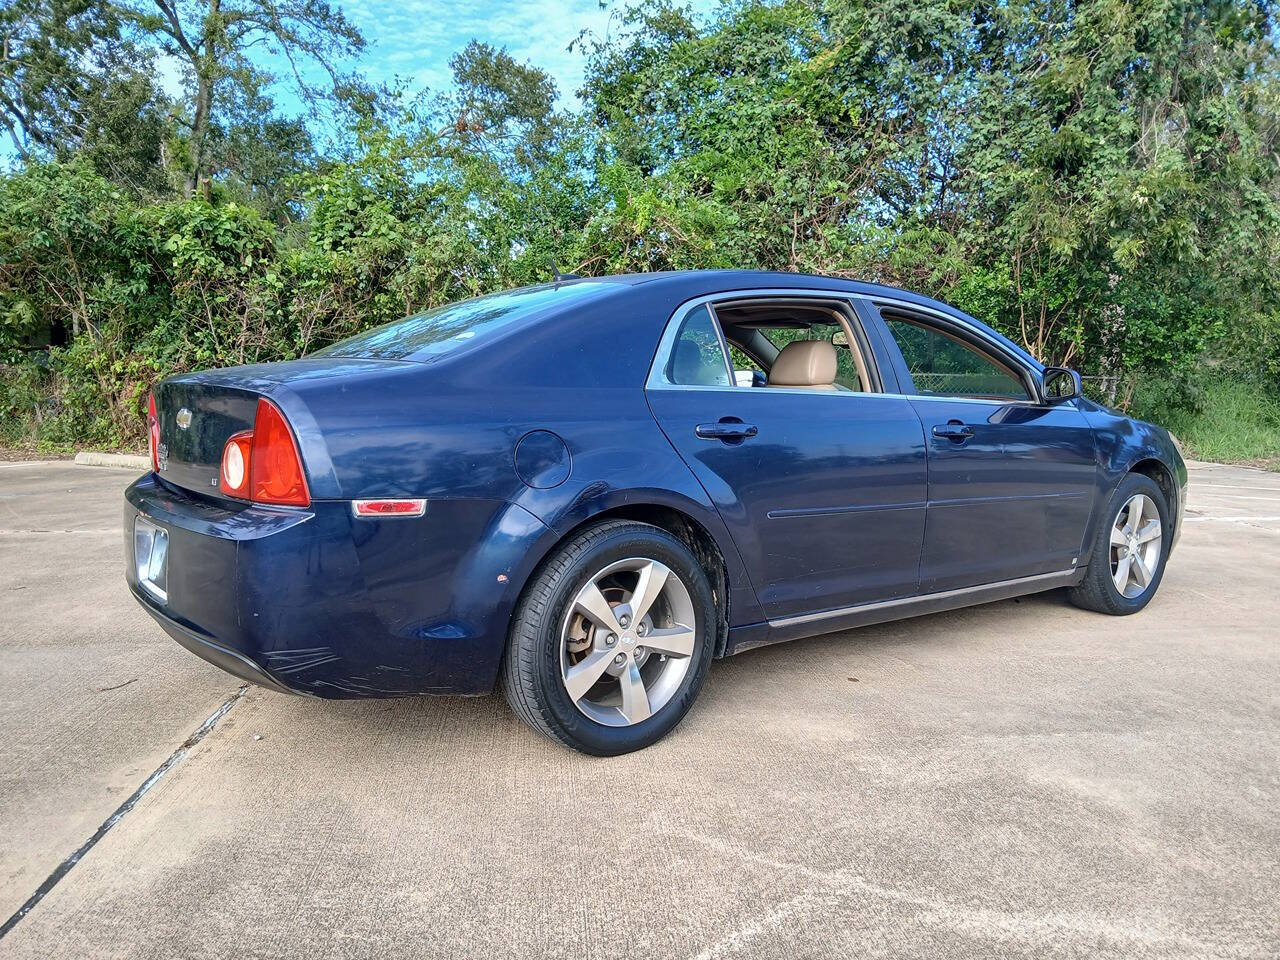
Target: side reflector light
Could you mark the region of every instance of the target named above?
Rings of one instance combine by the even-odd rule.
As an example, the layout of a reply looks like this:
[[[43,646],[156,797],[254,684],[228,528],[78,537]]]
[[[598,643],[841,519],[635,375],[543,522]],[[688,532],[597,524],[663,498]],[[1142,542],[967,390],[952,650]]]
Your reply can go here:
[[[361,499],[352,501],[353,514],[359,518],[418,517],[425,515],[427,499]]]

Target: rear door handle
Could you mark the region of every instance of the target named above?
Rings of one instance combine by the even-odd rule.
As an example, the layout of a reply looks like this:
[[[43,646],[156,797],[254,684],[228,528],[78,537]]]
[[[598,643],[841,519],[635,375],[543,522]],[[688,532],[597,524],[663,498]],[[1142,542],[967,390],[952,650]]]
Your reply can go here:
[[[704,439],[718,439],[726,443],[739,443],[748,438],[756,436],[758,432],[757,426],[753,424],[747,424],[736,418],[726,417],[717,422],[698,424],[695,428],[695,436]]]
[[[973,436],[975,432],[973,427],[955,419],[946,424],[936,425],[932,428],[932,432],[935,437],[948,439],[956,443],[962,443]]]

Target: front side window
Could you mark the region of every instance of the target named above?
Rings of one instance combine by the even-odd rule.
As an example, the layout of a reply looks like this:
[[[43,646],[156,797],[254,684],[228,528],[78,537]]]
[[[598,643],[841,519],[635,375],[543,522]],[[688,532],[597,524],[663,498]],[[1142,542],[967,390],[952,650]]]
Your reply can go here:
[[[902,319],[885,316],[884,320],[902,355],[914,382],[916,394],[926,396],[947,396],[992,399],[1026,400],[1030,398],[1024,383],[1016,374],[976,348],[935,328]]]
[[[688,386],[731,386],[729,370],[716,326],[708,308],[704,305],[692,309],[682,322],[667,363],[666,378],[670,384]]]

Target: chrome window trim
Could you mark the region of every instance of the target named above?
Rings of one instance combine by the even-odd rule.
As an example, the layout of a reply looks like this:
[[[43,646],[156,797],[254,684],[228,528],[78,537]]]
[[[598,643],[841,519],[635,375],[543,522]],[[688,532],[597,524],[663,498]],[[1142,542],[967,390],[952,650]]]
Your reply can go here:
[[[727,370],[729,386],[736,387],[735,371],[726,338],[714,304],[710,303],[706,305],[711,317]]]
[[[807,395],[827,395],[955,402],[995,406],[1016,406],[1053,407],[1041,395],[1037,369],[1028,365],[1026,359],[961,318],[937,309],[890,296],[874,296],[860,293],[802,288],[762,287],[712,293],[689,299],[678,305],[667,322],[646,379],[645,389],[672,390],[728,391],[735,392],[760,388],[740,387],[735,384],[732,364],[729,360],[722,328],[713,304],[762,297],[792,297],[802,299],[827,299],[853,306],[855,301],[863,301],[879,315],[877,304],[881,303],[930,316],[961,329],[991,351],[1004,358],[1023,375],[1029,394],[1027,398],[992,399],[930,394],[909,394],[863,391],[817,391],[804,388],[770,388],[771,392]],[[724,351],[730,382],[728,386],[674,384],[666,379],[665,370],[680,324],[689,311],[703,304],[708,306]],[[902,355],[895,342],[888,346]]]
[[[652,362],[645,386],[646,389],[695,389],[702,390],[735,389],[733,372],[718,319],[708,297],[687,301],[679,306],[668,320]],[[684,384],[675,384],[667,378],[666,372],[676,339],[683,324],[690,314],[700,306],[705,305],[719,343],[728,381],[727,386]]]
[[[796,394],[808,396],[839,397],[853,397],[862,399],[921,400],[936,400],[998,407],[1009,406],[1046,406],[1026,399],[1020,400],[1015,399],[999,400],[984,398],[953,397],[944,395],[913,395],[885,392],[816,390],[802,387],[771,387],[767,389],[770,395],[781,394]],[[760,388],[714,385],[695,385],[673,384],[664,381],[659,383],[646,384],[646,389],[667,390],[686,390],[740,394],[746,391],[765,392]]]
[[[1010,406],[1038,406],[1045,406],[1029,398],[1010,398],[998,399],[975,397],[954,396],[942,394],[925,394],[921,395],[895,394],[894,396],[909,400],[936,401],[944,401],[950,403],[964,403],[999,407]]]
[[[735,386],[734,375],[721,325],[715,310],[715,303],[762,297],[790,296],[799,299],[829,299],[851,305],[858,295],[838,291],[812,290],[805,288],[749,288],[740,290],[718,292],[689,299],[677,306],[666,324],[645,383],[645,389],[674,390],[719,390],[740,391],[760,388]],[[726,387],[707,385],[684,385],[671,383],[666,377],[665,370],[681,324],[689,312],[701,305],[707,305],[720,340],[729,374],[730,385]],[[811,395],[832,392],[798,388],[775,388],[771,392]],[[858,396],[885,396],[885,394],[856,391],[836,391],[837,395],[846,393]]]

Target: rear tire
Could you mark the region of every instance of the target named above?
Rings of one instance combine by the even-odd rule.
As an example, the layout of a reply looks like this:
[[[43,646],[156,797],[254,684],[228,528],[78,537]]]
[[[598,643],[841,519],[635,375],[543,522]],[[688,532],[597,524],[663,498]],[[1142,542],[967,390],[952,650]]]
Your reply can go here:
[[[1153,480],[1143,474],[1129,474],[1108,500],[1089,558],[1086,576],[1080,584],[1070,589],[1068,596],[1072,603],[1082,608],[1112,615],[1130,615],[1143,609],[1154,596],[1162,580],[1172,532],[1170,509],[1165,495]]]
[[[586,529],[561,546],[543,564],[527,586],[514,614],[501,676],[502,689],[514,712],[533,728],[561,744],[591,755],[612,756],[644,748],[662,738],[681,721],[699,692],[711,660],[716,632],[716,605],[708,577],[687,544],[661,528],[632,521],[607,521]]]

